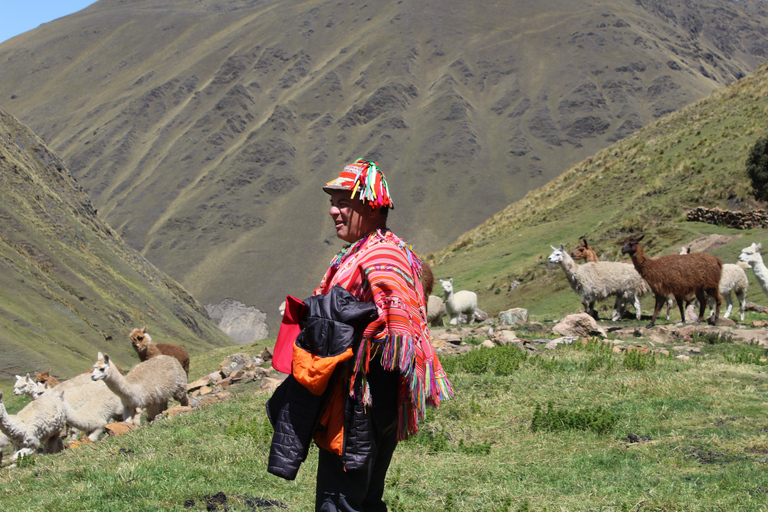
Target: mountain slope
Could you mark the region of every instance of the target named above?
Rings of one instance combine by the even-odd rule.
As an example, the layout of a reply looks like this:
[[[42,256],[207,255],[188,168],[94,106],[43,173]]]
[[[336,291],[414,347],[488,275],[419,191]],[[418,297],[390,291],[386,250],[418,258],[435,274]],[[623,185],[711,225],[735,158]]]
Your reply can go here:
[[[571,251],[578,244],[578,238],[585,235],[601,260],[630,260],[620,254],[620,241],[630,234],[646,232],[643,245],[650,256],[667,254],[699,237],[717,234],[730,235],[711,252],[727,263],[735,263],[742,248],[756,241],[768,248],[768,233],[765,229],[741,230],[684,220],[686,212],[698,206],[715,207],[732,210],[749,210],[756,207],[766,208],[766,204],[754,200],[745,165],[748,152],[758,138],[768,135],[765,118],[768,108],[768,66],[762,66],[756,72],[675,113],[669,115],[576,165],[546,185],[530,192],[523,198],[463,235],[450,248],[430,256],[436,276],[457,276],[458,287],[474,289],[478,292],[480,307],[492,314],[511,307],[528,307],[533,314],[556,315],[581,309],[579,299],[569,286],[561,269],[547,264],[546,257],[551,251],[550,246],[562,243]],[[751,286],[747,299],[763,304],[766,299],[752,272],[748,271]],[[652,298],[648,297],[644,308],[652,308]],[[512,281],[521,285],[510,291]]]
[[[285,294],[308,294],[338,247],[319,186],[336,175],[343,164],[361,156],[378,160],[391,180],[396,207],[392,227],[423,253],[441,247],[600,148],[750,72],[768,56],[768,8],[757,1],[549,0],[486,3],[482,7],[454,0],[375,0],[364,2],[206,0],[193,3],[176,0],[101,0],[83,11],[45,25],[0,45],[0,104],[33,128],[64,160],[110,224],[135,248],[206,303],[230,297],[272,313]]]
[[[30,131],[10,115],[0,109],[0,284],[0,379],[10,379],[13,374],[50,369],[57,377],[68,377],[85,370],[94,363],[98,351],[107,352],[122,365],[129,367],[138,361],[127,337],[131,328],[146,325],[157,341],[182,344],[192,352],[233,344],[210,320],[202,307],[179,285],[126,245],[102,219],[61,160]]]

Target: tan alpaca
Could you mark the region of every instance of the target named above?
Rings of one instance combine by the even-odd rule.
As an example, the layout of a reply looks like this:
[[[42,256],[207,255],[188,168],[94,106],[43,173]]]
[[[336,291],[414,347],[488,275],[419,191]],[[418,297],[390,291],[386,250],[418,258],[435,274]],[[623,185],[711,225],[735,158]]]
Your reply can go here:
[[[61,397],[52,393],[31,402],[15,415],[8,414],[2,400],[3,395],[0,391],[0,431],[5,434],[14,446],[14,453],[11,460],[16,461],[20,455],[33,455],[41,446],[45,453],[53,453],[61,451],[63,447],[60,436],[65,424],[65,414]]]
[[[155,417],[166,409],[169,400],[173,398],[183,405],[188,405],[188,399],[186,391],[187,381],[187,376],[178,360],[169,356],[161,355],[153,357],[135,366],[124,376],[120,374],[108,355],[98,352],[98,359],[93,368],[92,379],[97,381],[103,379],[109,388],[121,399],[123,407],[123,419],[128,420],[133,417],[134,426],[139,424],[139,419],[136,415],[136,408],[147,408],[147,420],[151,422]]]
[[[147,331],[146,325],[142,329],[134,328],[129,335],[133,348],[137,353],[141,362],[143,362],[150,358],[161,355],[165,355],[175,357],[179,362],[187,375],[188,377],[190,361],[188,353],[183,347],[173,344],[155,344]]]
[[[62,393],[63,402],[67,424],[85,433],[91,441],[97,441],[105,426],[113,421],[121,421],[123,417],[123,407],[121,399],[103,383],[99,382],[100,386],[95,392],[91,393],[87,401],[79,408],[73,408],[66,399],[66,393]]]

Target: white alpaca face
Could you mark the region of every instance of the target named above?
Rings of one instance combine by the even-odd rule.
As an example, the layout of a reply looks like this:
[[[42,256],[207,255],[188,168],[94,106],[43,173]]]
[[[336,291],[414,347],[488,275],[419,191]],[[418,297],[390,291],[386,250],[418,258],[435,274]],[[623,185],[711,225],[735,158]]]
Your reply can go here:
[[[453,292],[453,288],[452,283],[450,280],[444,280],[440,279],[440,282],[442,286],[445,293],[451,293]]]
[[[739,261],[750,264],[757,262],[761,262],[762,258],[759,252],[759,245],[754,243],[746,248],[744,248],[738,258]]]
[[[106,378],[109,362],[108,356],[104,357],[101,353],[99,353],[97,362],[94,364],[91,376],[92,380],[95,381]]]
[[[14,395],[20,396],[26,394],[31,394],[34,390],[36,386],[34,382],[28,375],[23,377],[16,375],[16,381],[14,384]]]
[[[548,257],[548,261],[552,263],[561,263],[564,259],[564,250],[562,249],[555,248],[554,246],[550,246],[553,250],[552,254]]]

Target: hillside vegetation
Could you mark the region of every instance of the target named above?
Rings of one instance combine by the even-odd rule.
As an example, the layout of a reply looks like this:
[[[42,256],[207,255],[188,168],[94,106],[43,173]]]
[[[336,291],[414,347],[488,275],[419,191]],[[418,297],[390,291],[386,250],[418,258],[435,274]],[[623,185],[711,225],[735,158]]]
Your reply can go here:
[[[714,234],[727,234],[727,244],[716,244],[711,252],[727,263],[735,263],[741,249],[756,241],[768,248],[768,235],[764,229],[741,231],[724,227],[684,221],[686,210],[701,206],[738,210],[766,206],[754,200],[744,165],[749,150],[758,138],[768,133],[765,121],[768,110],[768,67],[764,66],[751,75],[712,94],[705,99],[669,115],[576,165],[546,185],[528,193],[525,197],[462,236],[446,250],[430,255],[437,277],[453,276],[459,287],[475,290],[479,296],[479,307],[492,314],[510,307],[526,307],[535,315],[556,315],[581,309],[579,298],[570,288],[561,268],[547,266],[546,257],[551,251],[550,245],[565,244],[570,251],[578,244],[578,238],[585,235],[602,260],[621,260],[619,242],[632,233],[647,233],[643,245],[650,256],[667,254],[697,238]],[[768,301],[755,281],[752,271],[747,271],[751,283],[748,299],[760,303]],[[523,284],[510,292],[511,281]]]
[[[132,328],[147,325],[158,343],[172,341],[183,345],[193,353],[219,346],[232,345],[232,341],[212,323],[204,309],[177,283],[133,250],[104,222],[66,166],[41,140],[9,114],[0,110],[0,351],[0,380],[12,380],[15,374],[51,369],[51,375],[68,378],[89,368],[95,362],[98,351],[108,352],[120,364],[130,368],[137,360],[127,336]]]
[[[34,130],[65,162],[103,217],[129,244],[206,304],[232,298],[266,311],[273,331],[277,324],[275,309],[287,294],[308,296],[340,243],[335,238],[320,185],[336,176],[343,164],[362,156],[379,161],[391,181],[396,208],[392,227],[422,253],[438,250],[571,166],[647,124],[751,72],[768,57],[768,5],[757,0],[529,0],[476,3],[453,0],[372,0],[364,2],[213,0],[103,0],[0,44],[0,105]]]

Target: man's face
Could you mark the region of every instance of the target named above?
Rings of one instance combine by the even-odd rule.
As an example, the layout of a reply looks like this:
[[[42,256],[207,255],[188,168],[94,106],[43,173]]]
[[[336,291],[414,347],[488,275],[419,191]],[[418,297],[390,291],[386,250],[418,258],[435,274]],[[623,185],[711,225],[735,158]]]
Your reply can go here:
[[[379,213],[357,198],[350,198],[350,191],[343,190],[331,191],[331,205],[329,213],[333,220],[337,233],[337,237],[349,243],[355,242],[370,232],[374,227]]]

